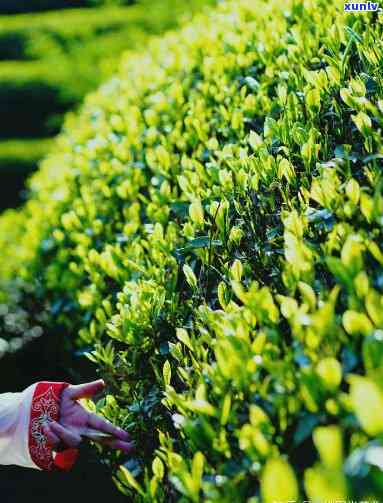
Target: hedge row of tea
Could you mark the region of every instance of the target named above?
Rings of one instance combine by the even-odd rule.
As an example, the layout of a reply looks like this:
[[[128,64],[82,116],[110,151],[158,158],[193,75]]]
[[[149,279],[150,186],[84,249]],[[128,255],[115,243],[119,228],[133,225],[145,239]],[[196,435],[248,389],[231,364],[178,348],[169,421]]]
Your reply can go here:
[[[90,355],[109,385],[109,396],[97,404],[98,410],[130,431],[139,446],[135,458],[127,459],[106,455],[121,491],[138,501],[283,502],[306,498],[313,502],[378,499],[383,490],[383,332],[382,167],[383,79],[382,14],[345,15],[342,1],[294,0],[239,0],[223,3],[216,12],[199,17],[182,31],[153,42],[146,52],[123,61],[118,75],[87,100],[79,117],[68,121],[52,155],[30,183],[33,195],[21,212],[8,212],[1,220],[2,277],[34,282],[36,290],[24,296],[49,303],[51,323],[64,323],[71,338],[79,331],[81,344],[93,348]]]

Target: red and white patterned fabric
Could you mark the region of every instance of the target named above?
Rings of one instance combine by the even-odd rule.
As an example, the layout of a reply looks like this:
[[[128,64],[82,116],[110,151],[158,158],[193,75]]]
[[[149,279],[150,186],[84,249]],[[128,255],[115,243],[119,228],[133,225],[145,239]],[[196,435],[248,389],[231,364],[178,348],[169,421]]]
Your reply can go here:
[[[67,383],[45,382],[38,382],[20,393],[7,393],[0,396],[0,464],[7,465],[15,465],[50,471],[56,469],[67,470],[71,469],[77,459],[78,449],[69,449],[55,454],[45,437],[42,427],[47,422],[59,420],[61,394],[68,385]]]

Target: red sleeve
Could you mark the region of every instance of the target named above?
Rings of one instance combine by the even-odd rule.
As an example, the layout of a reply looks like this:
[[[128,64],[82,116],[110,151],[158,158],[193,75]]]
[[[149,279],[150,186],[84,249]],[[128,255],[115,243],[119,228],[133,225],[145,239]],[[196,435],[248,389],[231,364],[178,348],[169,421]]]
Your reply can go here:
[[[67,471],[71,469],[75,463],[78,456],[78,449],[69,449],[55,453],[47,441],[42,429],[43,424],[50,421],[59,421],[60,417],[60,408],[61,394],[68,385],[68,383],[58,382],[39,382],[36,387],[32,399],[31,412],[29,426],[29,452],[33,462],[42,470],[51,471],[58,469]]]

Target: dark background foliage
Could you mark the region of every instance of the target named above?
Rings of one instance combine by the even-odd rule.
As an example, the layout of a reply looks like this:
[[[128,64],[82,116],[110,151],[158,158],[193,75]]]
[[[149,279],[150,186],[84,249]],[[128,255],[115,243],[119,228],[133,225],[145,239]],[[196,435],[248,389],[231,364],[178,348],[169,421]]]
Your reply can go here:
[[[13,14],[27,12],[43,11],[45,10],[69,8],[74,7],[93,7],[99,5],[116,3],[114,4],[127,5],[133,4],[135,0],[62,0],[0,0],[0,9],[2,13],[9,14]]]

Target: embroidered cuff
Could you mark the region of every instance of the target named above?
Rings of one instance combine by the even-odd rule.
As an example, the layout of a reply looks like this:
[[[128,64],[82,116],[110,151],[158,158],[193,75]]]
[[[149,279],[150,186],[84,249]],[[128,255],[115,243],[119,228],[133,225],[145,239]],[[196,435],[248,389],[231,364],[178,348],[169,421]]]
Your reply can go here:
[[[47,422],[54,421],[59,421],[61,394],[68,385],[68,383],[45,382],[39,382],[36,386],[32,400],[31,412],[29,426],[29,452],[32,460],[41,470],[51,471],[56,468],[67,471],[71,469],[77,459],[78,453],[78,449],[71,449],[55,454],[47,441],[42,429],[43,425]]]

